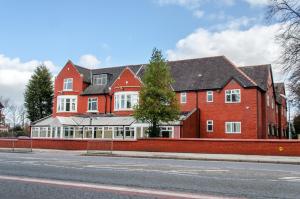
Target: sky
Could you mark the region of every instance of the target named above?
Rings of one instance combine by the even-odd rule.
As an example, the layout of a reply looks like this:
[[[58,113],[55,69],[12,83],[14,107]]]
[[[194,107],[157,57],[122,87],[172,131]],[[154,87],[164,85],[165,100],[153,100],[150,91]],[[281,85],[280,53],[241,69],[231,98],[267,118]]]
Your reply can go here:
[[[173,60],[202,57],[224,55],[238,65],[273,64],[275,81],[284,81],[278,62],[278,58],[281,49],[274,37],[280,28],[279,24],[271,23],[266,20],[266,12],[267,0],[134,0],[111,0],[107,1],[91,0],[53,0],[49,1],[29,0],[24,1],[14,0],[0,0],[0,96],[8,98],[18,104],[22,104],[24,88],[37,65],[44,63],[55,76],[69,59],[74,63],[89,68],[96,68],[121,65],[147,63],[154,47],[160,49],[168,60]]]

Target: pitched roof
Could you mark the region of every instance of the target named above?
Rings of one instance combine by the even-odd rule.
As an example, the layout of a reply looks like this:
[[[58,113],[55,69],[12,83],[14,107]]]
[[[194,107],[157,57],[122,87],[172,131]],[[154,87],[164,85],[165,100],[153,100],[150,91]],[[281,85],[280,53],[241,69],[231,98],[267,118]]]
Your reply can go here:
[[[271,68],[271,65],[267,64],[266,65],[262,65],[248,66],[244,66],[239,68],[243,71],[252,79],[257,83],[258,87],[264,91],[268,90],[267,89],[268,78],[269,72]]]
[[[168,61],[167,64],[169,65],[171,74],[174,80],[172,86],[175,91],[209,90],[222,89],[230,80],[234,79],[242,86],[246,88],[257,86],[265,92],[267,89],[267,83],[268,73],[270,69],[271,65],[237,67],[224,56],[216,56],[214,57],[210,57],[173,61]],[[104,73],[109,75],[107,86],[98,86],[90,84],[84,91],[82,95],[100,94],[109,92],[108,89],[126,67],[129,67],[138,77],[142,78],[148,64],[140,64],[136,65],[129,65],[106,68],[94,69],[89,69],[76,65],[75,66],[82,75],[83,73],[85,82],[90,83],[92,74],[102,74]]]
[[[89,83],[91,82],[91,70],[77,65],[74,65],[74,66],[77,70],[79,73],[83,75],[84,82]]]

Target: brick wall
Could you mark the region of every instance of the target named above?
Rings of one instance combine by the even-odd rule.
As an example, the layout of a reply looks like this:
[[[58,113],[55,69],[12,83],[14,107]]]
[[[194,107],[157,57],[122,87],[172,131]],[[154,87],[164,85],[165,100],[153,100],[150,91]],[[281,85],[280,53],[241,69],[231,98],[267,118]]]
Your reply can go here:
[[[94,140],[77,140],[45,139],[33,139],[32,144],[33,148],[48,149],[78,150],[106,150],[135,151],[164,152],[202,153],[227,154],[263,155],[300,156],[300,141],[296,140],[260,140],[252,139],[250,140],[234,139],[169,139],[157,138],[159,139],[142,139],[131,141],[126,141]],[[15,140],[14,146],[19,148],[22,147],[28,148],[30,145],[30,140]],[[6,139],[0,139],[0,148],[12,148],[12,140]]]

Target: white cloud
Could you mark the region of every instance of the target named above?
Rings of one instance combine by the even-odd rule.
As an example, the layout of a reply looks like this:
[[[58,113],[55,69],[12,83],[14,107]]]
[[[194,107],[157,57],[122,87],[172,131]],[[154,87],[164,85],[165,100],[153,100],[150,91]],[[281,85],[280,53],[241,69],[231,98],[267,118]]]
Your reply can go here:
[[[98,67],[101,63],[100,59],[99,61],[98,58],[96,56],[89,54],[85,54],[87,55],[82,55],[79,59],[79,65],[83,66],[84,67],[88,67],[93,68]]]
[[[23,96],[25,87],[34,71],[37,66],[43,63],[48,67],[51,72],[57,72],[58,68],[52,62],[48,60],[43,62],[36,60],[31,60],[26,62],[22,62],[19,58],[11,58],[4,55],[0,53],[0,95],[6,98],[10,98],[14,103],[19,104],[23,104]]]
[[[204,15],[204,11],[203,11],[200,9],[201,5],[206,1],[204,0],[159,0],[157,1],[160,6],[173,5],[175,5],[183,7],[191,11],[192,11],[192,13],[195,17],[200,18]]]
[[[246,2],[252,6],[265,6],[269,4],[270,2],[270,0],[245,0]]]
[[[193,15],[198,18],[199,18],[203,17],[204,13],[204,11],[200,10],[195,10],[193,13]]]
[[[280,74],[280,68],[278,64],[276,64],[280,54],[281,50],[280,46],[276,42],[274,38],[280,27],[279,23],[268,26],[254,26],[246,30],[239,30],[230,28],[214,32],[201,28],[198,29],[194,32],[177,42],[176,48],[167,50],[167,56],[169,60],[173,60],[204,57],[209,56],[224,55],[237,64],[240,65],[269,64],[269,63],[273,64],[275,75],[275,79],[279,81],[282,76]]]

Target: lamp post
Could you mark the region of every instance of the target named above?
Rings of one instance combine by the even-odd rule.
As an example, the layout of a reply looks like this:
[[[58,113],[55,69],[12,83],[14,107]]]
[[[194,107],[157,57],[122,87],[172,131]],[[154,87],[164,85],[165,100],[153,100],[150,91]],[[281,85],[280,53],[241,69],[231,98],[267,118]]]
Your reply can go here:
[[[291,130],[291,123],[290,112],[290,108],[292,100],[290,100],[287,98],[288,97],[282,94],[280,94],[281,97],[285,98],[287,102],[288,112],[289,112],[288,117],[288,135],[289,139],[292,139]]]

